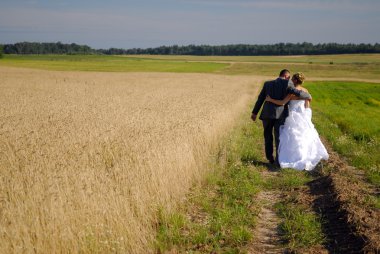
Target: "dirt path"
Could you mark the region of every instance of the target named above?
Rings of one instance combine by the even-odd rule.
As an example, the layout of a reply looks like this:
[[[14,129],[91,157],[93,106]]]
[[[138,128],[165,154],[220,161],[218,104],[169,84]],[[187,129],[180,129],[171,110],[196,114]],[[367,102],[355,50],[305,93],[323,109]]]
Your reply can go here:
[[[320,215],[323,220],[323,232],[326,238],[324,248],[330,253],[380,253],[380,211],[368,205],[366,200],[369,195],[373,195],[374,190],[367,184],[364,175],[362,171],[348,165],[346,161],[335,152],[331,148],[325,140],[325,145],[328,150],[330,156],[329,160],[325,164],[331,172],[323,172],[313,180],[307,184],[308,188],[301,194],[301,202],[313,208],[314,212]]]
[[[325,242],[321,245],[312,246],[312,248],[300,250],[300,253],[342,253],[380,253],[380,211],[368,205],[366,200],[368,196],[376,194],[378,190],[375,190],[366,183],[365,177],[362,171],[348,165],[346,161],[340,156],[324,141],[331,157],[328,161],[323,163],[322,167],[313,174],[313,180],[309,182],[303,187],[296,190],[298,192],[295,202],[306,205],[308,207],[322,218],[322,231],[326,238]],[[281,240],[281,236],[278,227],[281,222],[274,209],[274,205],[290,193],[278,190],[267,190],[259,193],[255,198],[261,206],[254,234],[254,239],[249,248],[247,253],[288,253]],[[278,176],[278,173],[269,171],[262,171],[261,174],[264,179],[274,178]]]
[[[334,170],[318,180],[314,183],[310,183],[311,192],[316,195],[321,194],[325,197],[321,199],[316,199],[314,204],[317,209],[320,210],[329,223],[325,228],[325,233],[329,238],[330,242],[327,242],[327,248],[335,253],[380,253],[380,209],[377,209],[368,204],[368,197],[377,195],[379,191],[367,182],[363,171],[350,166],[346,161],[335,152],[331,148],[325,141],[330,157],[328,163],[328,167]]]
[[[255,229],[254,236],[255,239],[251,247],[248,252],[253,254],[266,253],[274,254],[277,253],[284,253],[285,250],[281,247],[280,236],[278,230],[278,226],[280,222],[280,218],[279,218],[274,210],[274,204],[278,202],[280,197],[280,193],[273,191],[264,191],[260,192],[256,198],[258,202],[262,204],[262,207],[258,217],[258,221]]]
[[[323,219],[324,223],[322,222],[323,232],[326,237],[326,241],[324,247],[331,253],[361,253],[364,246],[364,241],[361,237],[357,235],[355,227],[348,222],[348,216],[347,212],[341,209],[341,205],[337,197],[331,177],[327,176],[322,176],[313,181],[308,184],[310,189],[310,194],[313,198],[311,205],[316,213],[320,214]]]

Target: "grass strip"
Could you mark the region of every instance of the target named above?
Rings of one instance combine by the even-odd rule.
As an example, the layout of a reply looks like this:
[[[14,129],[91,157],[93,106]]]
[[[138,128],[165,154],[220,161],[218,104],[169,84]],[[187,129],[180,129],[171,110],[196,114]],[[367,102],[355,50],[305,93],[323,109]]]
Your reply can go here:
[[[291,191],[295,189],[299,188],[305,185],[305,184],[313,179],[310,173],[305,171],[299,171],[292,169],[281,169],[278,174],[274,177],[268,178],[265,183],[266,188],[268,189],[284,191]]]
[[[258,212],[258,207],[253,197],[261,190],[263,182],[260,173],[246,160],[256,160],[261,154],[260,147],[252,146],[252,141],[262,135],[257,127],[252,128],[252,123],[245,121],[235,129],[221,150],[224,158],[214,165],[214,170],[203,184],[192,192],[185,209],[172,213],[161,212],[156,245],[158,252],[162,253],[168,250],[185,251],[201,253],[239,253],[244,252],[244,248],[253,238],[253,230]]]
[[[249,57],[237,56],[171,56],[149,55],[131,55],[127,56],[109,55],[4,55],[0,62],[0,66],[9,66],[41,69],[48,70],[71,71],[93,71],[116,72],[160,72],[199,73],[213,73],[237,75],[262,75],[276,77],[280,69],[287,68],[293,72],[300,71],[304,72],[307,77],[330,78],[342,78],[367,79],[380,80],[380,54],[354,54],[352,55],[305,56],[253,56]]]
[[[267,189],[280,191],[286,197],[285,200],[275,204],[275,209],[278,215],[282,220],[279,226],[280,235],[287,248],[290,252],[297,252],[314,247],[323,243],[325,238],[322,229],[322,221],[320,217],[309,209],[312,209],[306,205],[302,205],[302,203],[299,199],[299,194],[308,182],[314,179],[311,173],[306,171],[299,171],[292,169],[281,169],[276,176],[266,179],[265,185]]]
[[[322,231],[322,225],[321,218],[314,213],[310,211],[306,208],[300,205],[296,205],[288,200],[276,204],[276,208],[278,215],[284,220],[279,226],[279,230],[281,231],[282,237],[286,243],[288,250],[294,251],[302,249],[306,249],[314,246],[322,244],[325,240],[324,235]]]
[[[113,72],[165,72],[188,73],[211,73],[219,71],[229,65],[224,63],[202,62],[193,62],[169,60],[158,60],[133,58],[117,56],[99,55],[6,55],[0,62],[0,66],[21,67],[47,70],[68,71],[90,71]]]

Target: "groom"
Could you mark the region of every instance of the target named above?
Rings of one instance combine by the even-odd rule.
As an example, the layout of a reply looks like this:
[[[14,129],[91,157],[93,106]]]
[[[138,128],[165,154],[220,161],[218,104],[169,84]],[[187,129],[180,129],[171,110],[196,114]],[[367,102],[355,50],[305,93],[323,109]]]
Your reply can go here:
[[[281,100],[285,98],[289,94],[293,94],[302,99],[311,99],[311,95],[295,88],[292,82],[289,82],[290,77],[290,73],[286,68],[280,72],[278,79],[265,82],[252,111],[251,119],[255,121],[264,102],[264,105],[260,117],[263,123],[265,144],[265,151],[266,157],[271,164],[278,162],[279,133],[279,127],[285,123],[285,119],[288,115],[288,105],[281,106],[265,101],[267,95],[274,99]],[[276,148],[276,161],[273,156],[273,129],[274,131],[275,142]]]

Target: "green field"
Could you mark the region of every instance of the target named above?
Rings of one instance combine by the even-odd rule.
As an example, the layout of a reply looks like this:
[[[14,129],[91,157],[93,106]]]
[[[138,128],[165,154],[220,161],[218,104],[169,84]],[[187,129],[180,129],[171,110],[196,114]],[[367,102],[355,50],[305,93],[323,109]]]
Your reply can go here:
[[[125,57],[132,58],[141,58],[146,59],[165,60],[192,61],[210,61],[233,62],[266,62],[289,63],[308,63],[330,64],[330,62],[341,64],[349,64],[354,63],[371,64],[380,63],[380,54],[343,54],[339,55],[311,55],[289,56],[201,56],[179,55],[129,55]]]
[[[380,84],[363,83],[355,82],[310,82],[306,86],[314,97],[312,104],[314,114],[313,120],[321,135],[325,136],[332,145],[334,149],[347,158],[352,165],[365,170],[370,181],[380,187],[380,116]]]
[[[164,72],[211,73],[225,68],[228,64],[209,62],[211,63],[204,63],[169,60],[140,59],[116,56],[94,55],[5,55],[3,59],[0,60],[0,66],[4,66],[32,68],[48,70],[69,71],[91,71],[114,72]]]
[[[155,56],[140,55],[118,56],[95,55],[6,55],[0,62],[0,66],[6,66],[21,67],[53,70],[76,71],[95,71],[118,72],[184,72],[207,73],[217,73],[235,75],[262,75],[272,77],[278,75],[279,70],[286,68],[293,72],[300,71],[305,73],[307,78],[338,78],[370,80],[380,81],[380,54],[358,54],[356,55],[301,56],[219,56],[163,56],[159,55]]]
[[[264,62],[262,63],[235,63],[223,70],[223,73],[235,75],[244,75],[248,74],[269,76],[273,77],[278,75],[279,70],[286,68],[290,70],[292,73],[297,72],[303,72],[306,76],[307,79],[314,78],[327,78],[332,79],[336,78],[341,79],[369,80],[373,80],[380,81],[380,64],[359,64],[355,63],[343,64],[324,64],[290,63],[286,62],[282,63],[270,63]]]

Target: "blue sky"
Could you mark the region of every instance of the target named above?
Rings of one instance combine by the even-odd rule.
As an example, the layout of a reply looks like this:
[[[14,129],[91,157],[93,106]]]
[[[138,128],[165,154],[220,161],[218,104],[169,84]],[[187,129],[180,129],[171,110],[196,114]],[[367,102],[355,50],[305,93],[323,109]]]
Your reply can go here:
[[[95,48],[128,48],[139,47],[143,48],[167,45],[209,44],[214,45],[243,43],[252,44],[262,44],[284,42],[305,42],[320,43],[327,42],[350,43],[380,43],[380,0],[374,0],[252,0],[112,0],[49,0],[2,0],[0,11],[0,43],[13,43],[23,41],[76,43],[88,45]]]

